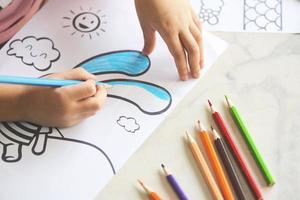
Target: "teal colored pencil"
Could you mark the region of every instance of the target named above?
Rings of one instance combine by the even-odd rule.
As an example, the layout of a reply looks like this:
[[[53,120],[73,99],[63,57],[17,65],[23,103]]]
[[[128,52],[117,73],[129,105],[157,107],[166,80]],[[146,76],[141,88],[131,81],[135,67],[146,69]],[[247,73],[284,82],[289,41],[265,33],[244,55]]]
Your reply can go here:
[[[68,80],[60,79],[42,78],[28,77],[16,76],[12,76],[0,75],[0,85],[1,83],[8,84],[29,85],[35,86],[54,87],[58,87],[74,85],[84,82],[80,80]],[[103,85],[107,88],[109,88],[112,86],[111,85],[101,82],[97,81],[96,84],[99,85]]]
[[[240,115],[237,109],[232,103],[226,95],[225,96],[226,100],[229,107],[230,113],[244,138],[258,166],[268,186],[271,186],[275,184],[275,182],[269,170],[262,157],[253,140]]]

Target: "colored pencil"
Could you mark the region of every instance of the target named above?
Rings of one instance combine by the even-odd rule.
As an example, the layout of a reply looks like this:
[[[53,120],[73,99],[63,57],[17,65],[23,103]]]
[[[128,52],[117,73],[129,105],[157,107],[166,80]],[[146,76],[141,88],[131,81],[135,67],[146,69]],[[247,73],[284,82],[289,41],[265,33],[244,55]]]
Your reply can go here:
[[[215,131],[211,125],[211,129],[214,140],[214,142],[216,149],[218,152],[224,167],[231,182],[236,195],[238,199],[239,200],[246,200],[246,196],[243,189],[240,181],[232,163],[230,159],[229,155],[227,151],[223,140],[216,131],[216,129]]]
[[[147,194],[150,200],[161,200],[161,199],[158,194],[150,190],[148,186],[145,185],[143,181],[139,180],[138,181]]]
[[[0,83],[9,84],[28,85],[36,86],[53,87],[58,87],[74,85],[78,84],[83,82],[84,81],[76,80],[66,80],[62,79],[42,78],[27,77],[17,76],[10,76],[0,75]],[[110,85],[99,81],[95,83],[98,85],[103,85],[108,88],[111,87]]]
[[[228,105],[231,115],[239,129],[243,137],[247,144],[250,151],[256,162],[267,184],[267,185],[271,186],[275,184],[275,182],[270,172],[261,155],[252,138],[250,133],[246,127],[237,109],[234,105],[225,94],[226,101]]]
[[[165,166],[164,164],[161,164],[162,169],[165,175],[168,182],[177,196],[180,200],[188,200],[188,197],[187,196],[182,189],[178,183],[175,178],[169,171]]]
[[[205,149],[210,162],[212,168],[215,174],[216,179],[218,184],[219,184],[220,189],[225,200],[234,200],[234,196],[231,189],[228,181],[226,177],[213,145],[212,141],[209,134],[208,133],[198,119],[198,126],[197,126],[199,134],[199,137]]]
[[[262,200],[263,198],[262,194],[251,174],[240,152],[234,142],[220,114],[214,108],[211,102],[208,99],[208,101],[212,114],[214,120],[221,132],[225,140],[228,145],[231,152],[233,156],[237,162],[247,182],[247,183],[251,189],[252,192],[257,200]]]
[[[214,200],[222,200],[224,199],[219,188],[218,187],[208,166],[201,151],[198,146],[195,140],[186,132],[186,139],[190,149],[196,162],[205,181],[212,195]]]

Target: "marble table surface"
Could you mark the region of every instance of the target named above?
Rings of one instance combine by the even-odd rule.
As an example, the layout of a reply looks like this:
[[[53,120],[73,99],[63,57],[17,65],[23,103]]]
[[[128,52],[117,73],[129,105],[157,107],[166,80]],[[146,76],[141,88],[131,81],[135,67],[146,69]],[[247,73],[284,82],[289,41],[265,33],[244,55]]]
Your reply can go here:
[[[287,199],[291,200],[300,199],[299,189],[300,185],[300,105],[300,34],[222,33],[215,33],[229,43],[229,47],[213,66],[204,78],[200,80],[197,86],[192,90],[134,155],[130,158],[119,172],[99,194],[96,199],[100,200],[139,199],[147,199],[137,184],[137,178],[141,178],[165,199],[176,199],[160,170],[160,164],[164,163],[174,173],[191,200],[202,199],[211,199],[210,194],[184,141],[183,134],[187,130],[195,137],[194,122],[200,118],[207,127],[213,122],[207,107],[207,99],[210,98],[227,122],[237,144],[241,149],[252,172],[263,192],[265,199],[278,200]],[[267,188],[257,167],[230,116],[225,103],[223,94],[229,95],[240,111],[255,141],[275,179],[276,183],[273,187]],[[248,190],[249,199],[253,199]]]

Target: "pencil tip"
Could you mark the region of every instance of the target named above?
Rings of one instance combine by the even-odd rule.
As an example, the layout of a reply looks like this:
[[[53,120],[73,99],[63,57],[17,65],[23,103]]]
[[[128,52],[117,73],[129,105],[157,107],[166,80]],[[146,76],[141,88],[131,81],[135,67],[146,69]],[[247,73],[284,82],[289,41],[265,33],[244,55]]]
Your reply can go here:
[[[216,130],[214,129],[212,125],[211,126],[211,132],[214,138],[215,139],[219,139],[220,137]]]
[[[229,100],[227,95],[224,95],[228,106],[230,107],[230,105]]]
[[[226,100],[228,100],[228,96],[226,95],[224,95]]]
[[[165,168],[165,165],[163,164],[160,165],[162,166],[160,167]]]
[[[198,131],[206,131],[203,125],[200,120],[197,121],[198,127]]]
[[[188,133],[188,131],[185,131],[186,140],[189,141],[190,141],[190,137]]]
[[[136,180],[140,183],[138,184],[144,185],[142,181],[139,179]]]
[[[208,98],[208,103],[211,108],[212,104],[210,100]]]

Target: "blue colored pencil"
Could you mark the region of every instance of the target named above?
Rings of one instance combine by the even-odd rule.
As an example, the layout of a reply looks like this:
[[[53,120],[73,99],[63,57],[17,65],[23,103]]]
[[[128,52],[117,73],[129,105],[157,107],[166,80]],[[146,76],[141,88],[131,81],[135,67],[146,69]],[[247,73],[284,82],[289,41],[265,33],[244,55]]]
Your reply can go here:
[[[180,186],[173,175],[170,173],[168,171],[165,166],[166,165],[161,164],[161,166],[166,176],[167,181],[168,181],[171,186],[173,190],[176,194],[179,199],[182,200],[188,200],[188,198],[184,192],[181,188]]]
[[[0,75],[0,83],[9,84],[28,85],[38,86],[51,87],[58,87],[74,85],[78,84],[83,82],[84,81],[76,80],[68,80],[60,79],[40,78],[29,77],[15,76],[8,76]],[[110,85],[102,82],[100,82],[99,81],[95,83],[98,85],[103,85],[108,86]]]

